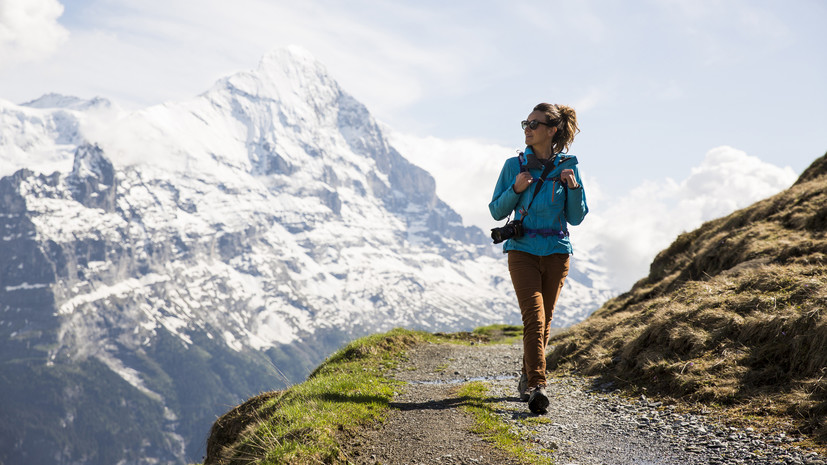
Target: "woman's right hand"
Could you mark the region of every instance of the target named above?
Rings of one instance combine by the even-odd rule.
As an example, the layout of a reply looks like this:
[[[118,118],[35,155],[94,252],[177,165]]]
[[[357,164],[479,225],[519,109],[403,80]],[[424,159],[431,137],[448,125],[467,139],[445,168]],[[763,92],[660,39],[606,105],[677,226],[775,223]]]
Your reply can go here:
[[[529,187],[533,181],[532,175],[527,171],[523,171],[518,174],[515,179],[514,185],[514,189],[515,193],[521,193]]]

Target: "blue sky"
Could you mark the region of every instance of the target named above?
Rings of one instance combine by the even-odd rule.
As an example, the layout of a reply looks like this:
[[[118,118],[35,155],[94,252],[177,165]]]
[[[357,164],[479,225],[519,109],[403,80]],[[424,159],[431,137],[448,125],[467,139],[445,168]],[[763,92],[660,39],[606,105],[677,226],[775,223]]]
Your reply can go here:
[[[480,205],[486,206],[496,174],[472,171],[448,159],[475,162],[479,147],[503,149],[502,159],[523,144],[519,123],[537,102],[567,103],[576,107],[582,131],[572,147],[584,173],[600,189],[592,196],[608,210],[615,204],[627,203],[645,189],[666,199],[652,210],[673,208],[690,198],[669,198],[670,187],[685,185],[700,172],[710,188],[690,195],[742,195],[715,191],[732,174],[748,185],[755,176],[778,189],[827,151],[827,2],[820,0],[743,0],[445,1],[89,0],[0,0],[0,98],[19,104],[51,91],[87,98],[102,96],[130,109],[189,98],[207,90],[219,77],[255,67],[264,53],[292,43],[304,47],[326,65],[331,75],[381,121],[408,138],[412,158],[434,173],[439,187],[442,169],[468,171],[480,176]],[[744,155],[748,162],[732,163],[708,159],[722,145]],[[444,186],[441,194],[459,204],[469,197],[469,192],[451,192]],[[640,211],[613,212],[629,221]],[[484,218],[459,210],[484,228]],[[742,199],[751,202],[756,194],[753,190]],[[436,138],[425,145],[416,138]],[[487,164],[502,166],[499,158]]]

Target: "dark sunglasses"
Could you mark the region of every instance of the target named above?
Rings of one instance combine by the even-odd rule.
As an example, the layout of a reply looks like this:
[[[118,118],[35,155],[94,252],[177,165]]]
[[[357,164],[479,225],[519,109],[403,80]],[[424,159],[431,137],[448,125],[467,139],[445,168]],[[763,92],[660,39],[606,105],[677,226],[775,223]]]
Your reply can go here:
[[[525,120],[521,121],[521,126],[524,131],[527,127],[533,130],[535,130],[540,124],[544,125],[548,127],[552,127],[552,126],[544,122],[538,121],[539,120],[534,120],[528,121]]]

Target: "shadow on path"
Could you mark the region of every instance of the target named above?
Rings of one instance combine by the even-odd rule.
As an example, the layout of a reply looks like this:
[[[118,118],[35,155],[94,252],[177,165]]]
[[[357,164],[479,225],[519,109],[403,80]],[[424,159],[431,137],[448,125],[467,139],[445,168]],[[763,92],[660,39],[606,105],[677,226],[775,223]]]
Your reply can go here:
[[[466,396],[456,397],[439,400],[430,400],[423,402],[391,402],[388,404],[390,408],[406,411],[415,410],[442,410],[451,409],[467,405],[470,398]],[[517,397],[490,397],[483,399],[483,403],[492,403],[494,404],[507,401],[518,401]]]

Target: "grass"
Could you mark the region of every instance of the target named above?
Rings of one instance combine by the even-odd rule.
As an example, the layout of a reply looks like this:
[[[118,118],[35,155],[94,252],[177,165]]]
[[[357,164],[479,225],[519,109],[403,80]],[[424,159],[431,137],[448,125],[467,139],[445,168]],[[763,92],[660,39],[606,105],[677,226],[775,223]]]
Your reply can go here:
[[[213,427],[207,447],[207,464],[235,465],[248,464],[313,463],[337,463],[345,461],[337,439],[342,433],[383,419],[388,410],[388,405],[400,383],[384,377],[383,373],[401,360],[405,351],[414,344],[436,338],[425,333],[397,329],[384,334],[371,336],[357,340],[334,354],[314,371],[305,382],[283,391],[264,393],[251,399],[221,417]]]
[[[488,389],[486,384],[482,382],[471,382],[463,385],[456,394],[465,400],[461,408],[472,415],[476,425],[473,432],[478,434],[497,448],[503,451],[525,463],[553,465],[553,461],[550,457],[534,452],[526,439],[513,431],[508,424],[498,414],[488,395]]]
[[[251,399],[219,418],[213,426],[207,446],[206,464],[225,465],[300,463],[344,463],[346,459],[339,445],[339,440],[350,432],[384,419],[389,410],[389,403],[403,383],[386,378],[384,374],[405,359],[406,350],[420,342],[480,343],[507,342],[520,327],[496,325],[468,333],[457,333],[438,335],[400,329],[359,339],[333,354],[310,375],[306,381],[283,391],[265,392]]]
[[[522,326],[509,325],[505,324],[496,324],[477,328],[472,331],[472,334],[483,337],[492,342],[497,343],[510,344],[522,340]]]
[[[446,370],[450,365],[449,363],[445,363],[445,364],[440,365],[435,368],[434,367],[434,372],[442,372]]]

